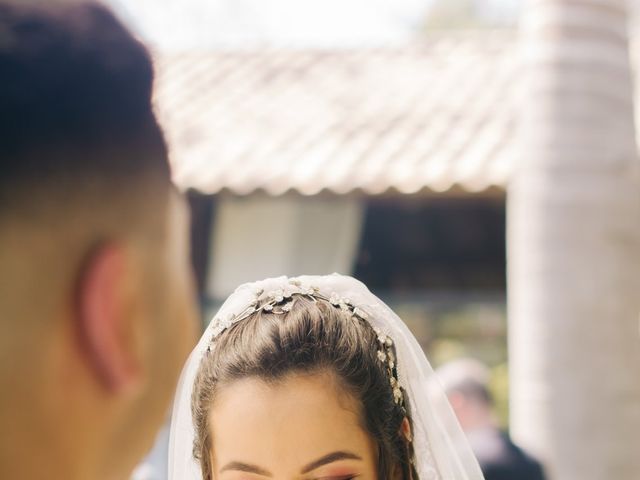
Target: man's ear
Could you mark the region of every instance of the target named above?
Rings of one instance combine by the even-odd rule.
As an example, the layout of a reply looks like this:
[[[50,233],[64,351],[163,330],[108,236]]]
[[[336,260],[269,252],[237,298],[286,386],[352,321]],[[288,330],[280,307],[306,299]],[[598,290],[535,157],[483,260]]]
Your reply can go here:
[[[127,392],[139,382],[140,368],[133,331],[132,318],[136,303],[135,292],[132,288],[132,282],[135,282],[136,273],[132,267],[132,259],[124,247],[116,244],[109,244],[98,247],[86,261],[78,284],[77,297],[76,323],[81,345],[98,380],[108,390],[115,393]]]

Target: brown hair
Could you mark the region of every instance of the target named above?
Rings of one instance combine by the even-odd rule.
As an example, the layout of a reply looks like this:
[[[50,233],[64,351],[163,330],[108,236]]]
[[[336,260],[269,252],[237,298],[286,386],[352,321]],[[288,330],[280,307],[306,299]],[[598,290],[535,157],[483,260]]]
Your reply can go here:
[[[195,429],[194,456],[200,463],[204,480],[213,480],[210,459],[211,440],[208,418],[218,388],[242,378],[253,377],[269,381],[276,381],[291,373],[311,373],[325,370],[334,373],[341,384],[360,404],[362,424],[377,446],[379,479],[400,478],[404,480],[419,480],[412,461],[413,455],[412,446],[401,432],[403,419],[409,419],[408,404],[401,405],[395,402],[387,367],[378,358],[378,336],[368,322],[334,306],[326,300],[295,294],[293,305],[289,312],[268,312],[259,310],[243,320],[236,323],[218,337],[201,362],[195,381],[192,399],[192,412]]]

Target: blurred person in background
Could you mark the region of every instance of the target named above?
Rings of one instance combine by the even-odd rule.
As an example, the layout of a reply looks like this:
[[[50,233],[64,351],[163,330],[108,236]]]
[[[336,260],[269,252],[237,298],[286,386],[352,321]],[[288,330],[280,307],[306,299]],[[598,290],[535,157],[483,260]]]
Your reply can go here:
[[[487,367],[474,359],[459,359],[444,365],[437,370],[438,376],[446,392],[450,402],[478,460],[486,480],[544,480],[544,474],[541,465],[514,443],[506,433],[501,431],[494,413],[494,403],[489,387],[490,373]]]
[[[0,479],[114,480],[127,478],[140,458],[147,452],[167,412],[180,369],[194,339],[195,315],[188,247],[186,205],[171,185],[166,146],[150,105],[153,73],[148,53],[106,8],[88,3],[35,3],[0,1],[0,347]]]

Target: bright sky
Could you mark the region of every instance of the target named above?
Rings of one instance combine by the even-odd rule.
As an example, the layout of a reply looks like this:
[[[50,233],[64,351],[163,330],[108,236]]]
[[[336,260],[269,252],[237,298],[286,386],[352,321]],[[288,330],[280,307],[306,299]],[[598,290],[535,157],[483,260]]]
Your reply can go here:
[[[523,0],[104,0],[117,10],[148,42],[162,49],[182,49],[214,47],[242,47],[264,44],[303,47],[342,47],[385,44],[402,42],[422,29],[431,6],[436,2],[472,4],[474,9],[496,15],[513,15]]]
[[[183,48],[213,46],[238,46],[262,43],[308,46],[327,46],[370,43],[384,43],[402,40],[418,27],[420,20],[424,19],[430,0],[186,0],[106,0],[113,6],[130,19],[147,40],[163,48]]]

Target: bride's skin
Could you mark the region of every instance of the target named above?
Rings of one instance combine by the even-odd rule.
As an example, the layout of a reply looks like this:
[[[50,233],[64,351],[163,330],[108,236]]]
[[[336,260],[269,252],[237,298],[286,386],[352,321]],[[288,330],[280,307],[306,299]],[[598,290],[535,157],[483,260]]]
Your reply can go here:
[[[274,384],[256,378],[246,378],[222,387],[210,412],[211,458],[215,480],[249,480],[266,479],[289,480],[346,480],[354,478],[361,480],[377,480],[375,444],[361,426],[357,403],[346,392],[342,391],[331,373],[319,373],[290,375]]]

